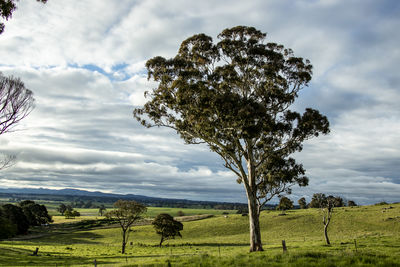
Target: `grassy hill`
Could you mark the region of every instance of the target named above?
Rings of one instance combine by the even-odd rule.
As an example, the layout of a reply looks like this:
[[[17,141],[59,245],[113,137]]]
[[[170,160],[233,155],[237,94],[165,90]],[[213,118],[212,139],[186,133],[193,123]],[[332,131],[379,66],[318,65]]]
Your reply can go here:
[[[134,226],[131,232],[126,255],[120,255],[121,238],[120,229],[111,227],[90,228],[90,224],[57,224],[39,232],[38,238],[24,240],[4,241],[0,242],[0,266],[66,266],[70,265],[83,266],[94,266],[94,259],[99,266],[109,265],[114,266],[169,265],[218,266],[278,266],[400,266],[400,204],[336,208],[329,230],[332,246],[324,246],[322,217],[318,209],[288,211],[283,217],[278,211],[263,211],[261,217],[262,238],[265,252],[249,253],[248,217],[232,214],[227,216],[219,215],[203,220],[184,222],[183,238],[167,241],[165,246],[161,248],[157,247],[159,239],[151,225]],[[286,241],[288,252],[283,254],[281,244],[282,240]],[[36,247],[39,247],[39,256],[29,256]],[[179,209],[188,214],[194,214],[194,210]],[[152,215],[157,214],[153,210]]]

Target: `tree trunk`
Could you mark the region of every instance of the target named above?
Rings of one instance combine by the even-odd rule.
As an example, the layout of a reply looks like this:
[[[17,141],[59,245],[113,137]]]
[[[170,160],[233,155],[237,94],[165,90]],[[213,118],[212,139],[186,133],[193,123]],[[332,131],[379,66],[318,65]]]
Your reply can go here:
[[[325,238],[327,245],[330,245],[330,241],[328,235],[327,228],[328,230],[328,225],[327,223],[324,227],[324,232]]]
[[[249,217],[250,235],[250,252],[261,251],[263,251],[261,239],[261,235],[259,221],[259,211],[258,207],[257,200],[253,194],[249,193],[247,194],[248,198]]]
[[[126,241],[126,230],[123,230],[122,239],[123,237],[122,242],[122,248],[121,253],[123,254],[125,253]]]
[[[163,236],[161,236],[161,238],[160,242],[159,247],[161,247],[163,242]]]

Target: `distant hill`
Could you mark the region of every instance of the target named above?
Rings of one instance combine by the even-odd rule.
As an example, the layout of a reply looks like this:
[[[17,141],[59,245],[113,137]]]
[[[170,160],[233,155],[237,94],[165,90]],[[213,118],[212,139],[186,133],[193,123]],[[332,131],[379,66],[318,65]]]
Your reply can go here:
[[[112,203],[119,199],[135,200],[150,206],[171,207],[197,207],[210,208],[233,209],[245,208],[248,205],[241,203],[215,202],[216,201],[198,201],[183,199],[175,199],[151,197],[141,195],[104,193],[98,191],[94,192],[76,189],[60,189],[60,190],[41,188],[0,188],[0,197],[11,199],[15,201],[27,199],[36,200],[62,201],[67,202],[80,200],[85,201],[93,201],[103,203]]]
[[[120,194],[105,193],[98,191],[93,192],[84,190],[74,189],[69,188],[57,190],[56,189],[38,188],[8,188],[4,189],[0,188],[0,193],[12,193],[31,194],[54,195],[61,195],[68,196],[66,195],[77,196],[86,196],[109,197],[115,197],[119,198],[123,197],[124,198],[128,196],[147,197],[145,196],[136,195],[130,194],[126,195]]]

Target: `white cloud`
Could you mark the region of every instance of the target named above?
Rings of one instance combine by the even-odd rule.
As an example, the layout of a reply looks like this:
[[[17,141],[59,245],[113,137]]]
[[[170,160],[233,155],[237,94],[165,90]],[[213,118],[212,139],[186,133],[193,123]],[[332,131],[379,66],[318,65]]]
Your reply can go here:
[[[0,71],[20,77],[35,94],[36,108],[18,127],[19,131],[0,137],[0,152],[16,153],[20,161],[16,166],[0,173],[0,181],[12,186],[73,187],[162,196],[236,201],[245,199],[241,185],[236,185],[234,176],[222,166],[222,161],[206,147],[184,145],[174,131],[167,129],[145,129],[132,118],[132,109],[145,103],[144,93],[157,85],[147,80],[145,61],[154,56],[173,57],[182,41],[193,34],[203,32],[214,37],[224,28],[239,25],[250,25],[268,33],[267,41],[277,42],[293,49],[296,55],[310,59],[314,67],[314,77],[310,87],[301,92],[296,108],[300,110],[307,106],[315,107],[330,118],[332,131],[330,135],[307,142],[302,153],[295,155],[306,168],[311,179],[309,187],[294,190],[294,196],[323,192],[345,195],[362,203],[378,202],[386,197],[393,201],[398,199],[400,147],[399,77],[397,72],[400,55],[398,30],[400,22],[397,14],[400,6],[396,1],[353,0],[349,1],[220,1],[133,1],[129,0],[104,2],[92,0],[73,0],[66,2],[54,0],[43,5],[33,1],[18,1],[18,9],[6,24],[6,31],[0,37]]]

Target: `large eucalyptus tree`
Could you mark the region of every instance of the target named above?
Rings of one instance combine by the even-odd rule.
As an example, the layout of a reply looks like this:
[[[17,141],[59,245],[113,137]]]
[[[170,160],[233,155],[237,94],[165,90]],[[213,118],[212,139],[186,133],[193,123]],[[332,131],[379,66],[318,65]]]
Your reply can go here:
[[[224,31],[218,35],[219,42],[214,44],[211,37],[204,34],[195,35],[182,42],[178,53],[174,58],[168,59],[158,56],[147,61],[148,78],[157,81],[159,86],[145,96],[150,100],[141,108],[136,108],[133,113],[135,118],[147,127],[160,126],[168,127],[177,131],[187,144],[205,143],[224,160],[225,166],[237,176],[237,182],[243,184],[248,200],[250,227],[250,251],[263,251],[259,222],[259,217],[262,206],[268,201],[284,192],[290,193],[290,187],[296,184],[305,187],[308,183],[304,168],[289,156],[294,152],[301,151],[303,141],[311,137],[329,133],[329,121],[316,110],[308,108],[301,114],[290,109],[300,91],[311,79],[312,67],[309,61],[293,55],[293,51],[275,43],[265,43],[266,34],[252,27],[238,26]]]

